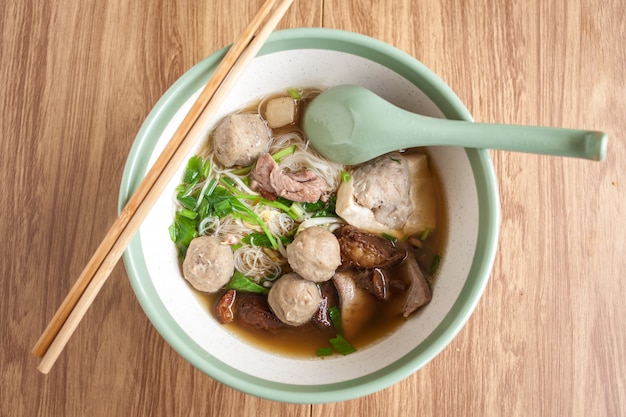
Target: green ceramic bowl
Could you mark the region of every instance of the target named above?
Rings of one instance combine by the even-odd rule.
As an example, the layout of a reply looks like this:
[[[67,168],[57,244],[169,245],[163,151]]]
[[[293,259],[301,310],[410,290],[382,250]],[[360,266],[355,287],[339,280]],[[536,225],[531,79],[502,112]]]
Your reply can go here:
[[[305,403],[337,402],[369,394],[387,387],[414,373],[441,352],[465,324],[478,302],[489,278],[496,250],[499,224],[498,189],[491,160],[487,151],[454,147],[441,147],[428,150],[442,180],[449,218],[447,242],[430,303],[389,336],[353,354],[322,359],[301,359],[277,355],[244,342],[214,320],[206,308],[193,294],[182,278],[175,251],[167,230],[172,221],[174,189],[182,177],[182,169],[153,208],[125,254],[124,260],[132,286],[149,319],[167,342],[185,359],[212,378],[241,391],[260,397],[284,402]],[[326,87],[347,83],[362,85],[401,107],[426,115],[472,121],[469,112],[454,93],[434,74],[414,58],[387,44],[358,34],[326,29],[292,29],[274,33],[230,95],[216,119],[264,95],[296,86]],[[225,53],[224,48],[199,63],[182,76],[162,97],[148,116],[137,136],[126,165],[120,191],[120,209],[130,197]]]

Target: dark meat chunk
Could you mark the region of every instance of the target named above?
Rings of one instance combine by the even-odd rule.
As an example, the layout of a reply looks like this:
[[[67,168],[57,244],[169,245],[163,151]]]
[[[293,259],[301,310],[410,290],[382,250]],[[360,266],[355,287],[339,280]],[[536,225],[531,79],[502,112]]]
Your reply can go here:
[[[419,308],[429,303],[432,297],[431,291],[428,283],[412,252],[408,250],[408,254],[405,260],[394,268],[394,269],[398,274],[407,278],[409,282],[409,287],[403,307],[403,316],[407,317]]]
[[[331,191],[332,191],[325,181],[312,171],[309,170],[300,172],[283,172],[270,154],[266,153],[259,158],[251,174],[251,185],[253,189],[258,189],[263,196],[270,199],[275,199],[277,195],[292,201],[313,203],[319,200],[326,201]]]
[[[227,290],[220,298],[216,304],[215,311],[218,321],[223,324],[231,323],[235,321],[247,327],[267,332],[273,334],[285,326],[272,312],[265,296],[260,294],[242,292],[238,292],[234,290]]]
[[[342,260],[342,267],[347,268],[354,267],[366,269],[383,268],[393,265],[401,261],[406,255],[406,251],[396,246],[389,240],[379,235],[368,233],[351,226],[347,225],[341,227],[338,232],[338,240],[340,245]]]
[[[314,323],[320,328],[323,329],[332,328],[333,326],[329,313],[330,308],[338,306],[339,303],[337,291],[332,281],[326,281],[320,285],[320,288],[322,299],[319,309],[313,318]]]
[[[236,298],[236,290],[230,289],[223,294],[218,301],[215,306],[215,311],[218,322],[222,324],[227,324],[233,322],[235,317],[235,310],[234,310]]]
[[[388,286],[388,280],[383,270],[376,268],[372,270],[366,270],[364,274],[359,274],[355,280],[358,286],[366,290],[375,296],[378,300],[387,300],[390,296],[390,292]]]
[[[242,324],[248,327],[269,332],[270,333],[275,333],[285,325],[274,315],[269,306],[266,296],[259,294],[240,292],[236,318]]]

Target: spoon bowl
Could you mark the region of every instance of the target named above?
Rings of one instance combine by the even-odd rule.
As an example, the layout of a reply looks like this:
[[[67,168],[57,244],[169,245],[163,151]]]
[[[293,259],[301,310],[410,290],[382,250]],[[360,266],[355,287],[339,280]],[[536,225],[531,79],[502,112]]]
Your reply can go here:
[[[581,158],[600,161],[605,158],[608,139],[605,132],[558,128],[479,123],[435,118],[412,113],[397,107],[365,88],[353,85],[341,85],[327,89],[311,101],[304,114],[303,128],[313,147],[325,157],[335,162],[351,165],[362,163],[389,152],[413,147],[428,146],[459,146]]]

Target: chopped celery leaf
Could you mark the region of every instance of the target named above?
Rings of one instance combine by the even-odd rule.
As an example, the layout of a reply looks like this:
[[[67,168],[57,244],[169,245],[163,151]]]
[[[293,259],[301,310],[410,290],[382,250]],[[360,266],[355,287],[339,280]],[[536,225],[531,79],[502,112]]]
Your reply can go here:
[[[331,347],[323,347],[318,349],[317,348],[316,355],[320,357],[326,356],[329,356],[333,354],[334,352],[333,348]]]
[[[258,293],[262,294],[266,294],[270,291],[268,289],[254,282],[248,277],[244,275],[236,270],[227,287],[227,288],[236,290],[240,291]]]

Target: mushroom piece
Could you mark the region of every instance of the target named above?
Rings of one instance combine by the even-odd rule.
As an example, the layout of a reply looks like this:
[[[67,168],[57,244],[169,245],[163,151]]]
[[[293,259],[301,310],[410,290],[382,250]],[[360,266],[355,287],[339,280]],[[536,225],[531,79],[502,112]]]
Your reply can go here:
[[[215,313],[218,321],[222,324],[237,322],[247,327],[273,334],[285,326],[271,311],[266,297],[260,294],[244,292],[229,289],[220,298],[216,304],[215,309]]]
[[[339,298],[339,306],[341,313],[341,321],[344,336],[348,339],[358,334],[372,319],[376,312],[376,298],[366,290],[357,285],[358,275],[368,272],[353,270],[346,271],[337,271],[333,278],[333,282],[337,290]]]
[[[324,228],[315,226],[307,228],[297,235],[293,242],[286,247],[288,262],[292,269],[302,277],[313,282],[322,282],[327,281],[332,278],[338,266],[341,265],[341,253],[339,243],[335,235]]]
[[[318,310],[322,300],[319,288],[314,282],[304,279],[295,273],[288,273],[277,280],[271,288],[268,297],[268,302],[271,309],[279,320],[286,324],[294,326],[299,326],[309,322]]]
[[[190,283],[195,288],[201,291],[209,293],[215,293],[229,282],[234,273],[234,257],[230,245],[222,245],[219,238],[211,236],[202,236],[192,240],[187,250],[183,264],[183,275]]]
[[[344,225],[337,232],[340,247],[342,262],[342,267],[354,267],[367,269],[382,268],[398,263],[405,257],[406,251],[395,245],[388,239],[380,235],[366,232],[349,225]]]
[[[213,133],[213,144],[215,155],[218,161],[227,167],[231,167],[239,165],[244,166],[250,166],[254,161],[268,150],[270,139],[268,129],[260,115],[251,113],[247,114],[231,114],[222,119]]]

